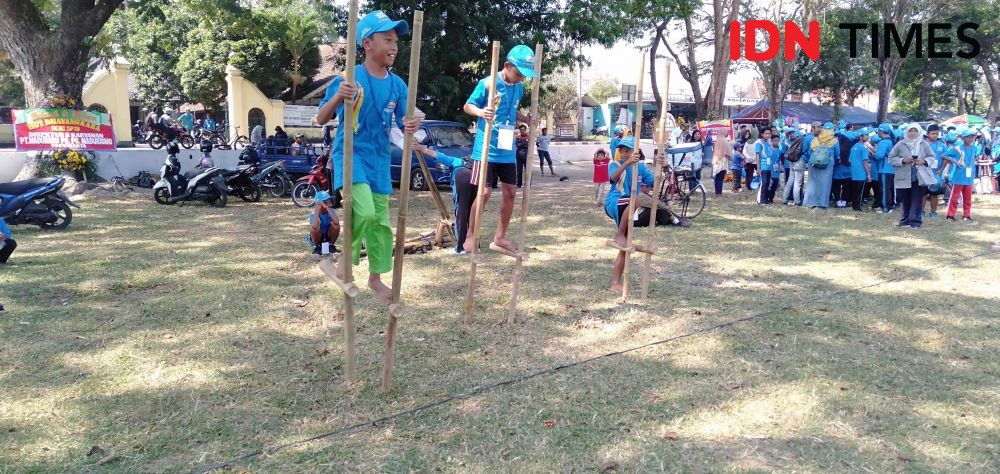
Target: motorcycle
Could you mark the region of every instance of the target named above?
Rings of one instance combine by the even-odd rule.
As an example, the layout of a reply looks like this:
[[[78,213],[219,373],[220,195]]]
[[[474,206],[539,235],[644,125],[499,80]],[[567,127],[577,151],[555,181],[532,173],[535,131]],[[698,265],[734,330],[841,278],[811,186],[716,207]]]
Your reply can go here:
[[[154,185],[154,199],[157,203],[167,205],[185,201],[202,201],[219,208],[225,207],[228,199],[228,188],[222,175],[222,169],[212,166],[204,160],[191,172],[180,174],[181,168],[177,155],[180,149],[174,141],[168,145],[168,156],[160,170],[161,179]]]
[[[330,189],[330,174],[326,167],[328,156],[324,155],[317,160],[317,164],[313,166],[311,170],[307,175],[300,177],[291,192],[293,203],[300,208],[312,206],[315,200],[315,196],[318,191]]]
[[[11,182],[0,184],[0,218],[4,218],[11,225],[27,224],[39,226],[42,230],[65,229],[72,220],[72,212],[70,206],[78,208],[61,190],[66,178],[58,177]]]
[[[192,149],[195,143],[195,138],[181,126],[173,129],[175,137],[173,141],[177,142],[186,149]],[[158,129],[153,129],[150,133],[148,140],[150,147],[154,149],[159,149],[170,142],[162,130]]]
[[[266,190],[271,197],[276,198],[284,196],[288,189],[292,188],[291,182],[284,170],[285,164],[284,160],[278,160],[261,169],[251,178],[253,182],[259,186],[262,190]],[[255,165],[259,165],[259,156],[254,148],[250,147],[244,149],[239,158],[241,166],[250,164]]]
[[[258,202],[261,198],[262,193],[258,184],[251,179],[258,173],[259,169],[257,162],[245,163],[241,154],[241,159],[236,170],[223,169],[222,173],[227,189],[228,196],[236,196],[247,202]],[[205,138],[202,139],[200,149],[203,153],[203,157],[199,166],[203,168],[215,166],[210,154],[213,148],[212,142]]]

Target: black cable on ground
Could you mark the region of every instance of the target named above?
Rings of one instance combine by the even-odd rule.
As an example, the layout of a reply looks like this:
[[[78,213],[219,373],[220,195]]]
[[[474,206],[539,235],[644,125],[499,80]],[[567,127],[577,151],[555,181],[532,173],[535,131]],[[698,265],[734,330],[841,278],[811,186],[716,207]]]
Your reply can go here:
[[[618,351],[608,353],[557,366],[547,368],[511,379],[505,380],[446,397],[425,405],[411,409],[394,413],[380,418],[342,427],[335,430],[300,440],[257,450],[226,461],[201,467],[195,470],[194,474],[204,474],[214,470],[228,468],[239,462],[263,455],[270,455],[291,447],[369,427],[377,427],[387,422],[435,408],[458,400],[467,399],[504,386],[512,385],[563,370],[603,359],[625,354],[687,338],[742,323],[749,322],[771,315],[790,310],[805,303],[825,301],[838,296],[902,280],[966,261],[985,256],[1000,250],[999,244],[990,250],[968,257],[955,260],[924,269],[914,271],[870,284],[833,292],[824,296],[804,298],[795,304],[775,308],[712,326],[698,329],[683,334]]]

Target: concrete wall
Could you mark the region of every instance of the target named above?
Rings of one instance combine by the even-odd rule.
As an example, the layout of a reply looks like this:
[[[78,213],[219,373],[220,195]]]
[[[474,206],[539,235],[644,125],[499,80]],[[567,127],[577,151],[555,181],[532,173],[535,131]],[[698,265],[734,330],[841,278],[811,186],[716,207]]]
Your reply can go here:
[[[86,107],[96,104],[104,106],[111,115],[116,140],[120,146],[132,146],[131,117],[129,106],[128,85],[130,63],[123,58],[119,57],[112,61],[109,70],[102,70],[93,75],[84,87],[82,99]]]
[[[244,78],[242,71],[230,65],[226,67],[227,97],[227,107],[229,111],[229,136],[236,136],[235,127],[239,126],[239,134],[250,136],[251,129],[249,127],[248,114],[251,109],[258,108],[264,113],[266,126],[264,137],[273,133],[274,127],[279,126],[284,127],[284,101],[268,99],[254,84]]]
[[[116,152],[95,152],[98,159],[98,175],[106,180],[119,175],[127,177],[134,177],[140,171],[148,171],[157,175],[167,155],[164,150],[157,150],[134,148],[120,149]],[[25,162],[28,154],[33,152],[23,152],[5,151],[0,153],[0,182],[9,182],[19,173]],[[240,150],[217,150],[212,152],[212,157],[218,167],[235,169],[240,154]],[[192,168],[201,159],[201,154],[197,149],[187,150],[182,148],[179,158],[182,170],[186,171]]]

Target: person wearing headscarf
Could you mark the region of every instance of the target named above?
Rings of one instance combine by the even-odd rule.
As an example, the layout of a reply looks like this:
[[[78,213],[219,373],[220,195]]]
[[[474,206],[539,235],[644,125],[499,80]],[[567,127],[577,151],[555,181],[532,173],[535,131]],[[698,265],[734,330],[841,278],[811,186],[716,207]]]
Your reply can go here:
[[[745,185],[747,190],[751,190],[751,184],[755,176],[759,160],[755,152],[756,142],[758,141],[759,133],[757,126],[752,126],[748,128],[750,134],[748,140],[744,144],[744,151],[745,161],[744,165],[745,171]]]
[[[714,144],[712,159],[715,193],[717,196],[722,195],[722,191],[726,174],[728,173],[731,164],[733,151],[729,138],[729,129],[719,133]]]
[[[888,161],[895,169],[895,176],[894,183],[901,206],[901,214],[898,226],[903,227],[907,226],[916,229],[922,225],[921,206],[927,191],[927,185],[921,185],[918,176],[919,168],[928,168],[932,170],[936,167],[937,161],[934,153],[927,141],[923,138],[924,132],[923,128],[917,123],[911,123],[905,127],[903,138],[891,150],[888,157]]]
[[[834,127],[832,122],[824,122],[820,134],[813,139],[810,144],[810,153],[808,167],[808,178],[803,205],[812,208],[828,208],[830,199],[833,178],[834,162],[838,160],[840,153],[838,140],[834,133]]]

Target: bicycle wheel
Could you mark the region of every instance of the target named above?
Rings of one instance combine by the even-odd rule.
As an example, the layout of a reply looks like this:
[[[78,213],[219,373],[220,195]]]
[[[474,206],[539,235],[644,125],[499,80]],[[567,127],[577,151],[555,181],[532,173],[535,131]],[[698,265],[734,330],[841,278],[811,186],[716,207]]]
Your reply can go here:
[[[248,138],[244,136],[239,136],[234,140],[232,148],[237,150],[245,148],[249,142]]]
[[[680,202],[681,206],[679,215],[691,219],[697,217],[704,209],[707,199],[705,188],[699,183],[691,192],[681,192]]]

